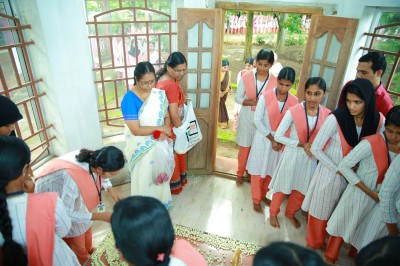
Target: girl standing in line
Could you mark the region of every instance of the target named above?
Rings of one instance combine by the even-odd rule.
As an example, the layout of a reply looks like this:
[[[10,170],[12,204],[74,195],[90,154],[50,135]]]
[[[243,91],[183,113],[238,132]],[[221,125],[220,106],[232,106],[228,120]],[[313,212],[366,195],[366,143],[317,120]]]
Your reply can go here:
[[[360,227],[360,223],[367,221],[367,217],[379,203],[380,192],[380,188],[384,180],[389,166],[395,157],[400,151],[400,106],[397,106],[397,113],[395,107],[390,111],[385,122],[385,129],[384,133],[372,135],[364,138],[339,164],[339,170],[349,183],[327,224],[327,231],[330,235],[325,254],[326,259],[330,262],[337,261],[341,245],[344,242],[352,244],[356,242],[359,235],[356,231]],[[394,197],[390,201],[395,200],[394,194],[397,190],[393,190],[394,193],[386,193],[388,188],[386,183],[383,195],[384,199],[389,194]],[[379,228],[371,226],[369,230],[373,232]],[[394,174],[392,169],[388,174],[389,179],[392,174]],[[359,164],[357,172],[352,169]],[[392,187],[397,188],[395,184],[400,182],[394,182]],[[357,245],[357,251],[361,247]],[[372,235],[366,231],[365,234]],[[397,228],[396,223],[393,227]]]
[[[254,135],[256,131],[256,128],[254,124],[254,114],[259,97],[264,90],[271,90],[276,87],[276,78],[274,82],[270,82],[270,75],[269,70],[274,62],[274,55],[273,51],[266,49],[261,49],[256,56],[256,68],[245,73],[239,83],[235,98],[235,102],[242,105],[239,116],[238,127],[236,137],[237,144],[240,146],[238,156],[238,166],[236,183],[240,186],[243,182],[243,177]]]
[[[0,256],[0,265],[11,265],[15,266],[26,265],[80,265],[76,256],[62,239],[62,237],[66,236],[71,227],[71,220],[67,213],[63,203],[56,193],[25,193],[25,180],[30,179],[30,149],[23,141],[17,138],[8,136],[0,136],[0,225]]]
[[[265,196],[268,191],[268,187],[275,168],[280,158],[282,145],[274,140],[275,133],[284,115],[288,109],[298,103],[298,99],[289,92],[295,80],[295,72],[293,68],[289,67],[285,67],[279,72],[278,79],[278,86],[272,90],[264,91],[257,104],[254,116],[254,123],[257,128],[253,141],[246,168],[251,176],[251,191],[253,202],[253,208],[256,212],[263,213],[260,204],[262,199],[268,206],[270,202]]]
[[[185,102],[185,96],[179,82],[185,75],[187,68],[187,62],[185,56],[179,52],[172,52],[169,56],[162,69],[157,72],[157,78],[158,80],[155,87],[164,90],[166,94],[169,103],[168,108],[171,121],[171,127],[180,127],[182,124],[182,120],[180,116],[182,108]],[[179,154],[175,153],[175,169],[170,181],[171,194],[177,195],[182,192],[183,186],[187,184],[186,165],[186,154]],[[171,129],[171,138],[175,141],[175,135]]]
[[[238,85],[243,75],[249,70],[253,69],[254,67],[254,58],[250,57],[245,59],[245,69],[239,71],[238,75],[237,76],[237,82],[236,84]],[[235,102],[234,117],[234,119],[233,130],[236,131],[238,126],[239,113],[240,113],[241,106],[242,105]]]
[[[285,146],[285,149],[272,176],[272,180],[269,187],[274,191],[272,198],[270,209],[270,225],[276,228],[281,228],[277,216],[280,210],[280,206],[287,194],[289,197],[285,214],[296,228],[300,227],[300,222],[295,218],[295,214],[300,208],[302,203],[317,162],[310,150],[311,145],[321,126],[331,111],[320,105],[326,90],[326,84],[323,78],[317,77],[313,77],[308,79],[305,85],[305,101],[292,107],[287,111],[278,128],[275,135],[275,140]],[[290,131],[289,136],[286,135],[289,129]]]
[[[326,234],[326,225],[344,190],[347,185],[347,183],[338,169],[339,162],[358,144],[362,137],[368,136],[382,131],[383,123],[383,117],[375,109],[375,98],[373,85],[367,79],[356,79],[346,86],[342,95],[347,105],[334,111],[326,120],[315,139],[311,148],[311,152],[319,161],[318,165],[311,182],[302,206],[302,209],[309,213],[308,217],[307,238],[306,236],[307,245],[315,249],[320,249],[324,245]]]

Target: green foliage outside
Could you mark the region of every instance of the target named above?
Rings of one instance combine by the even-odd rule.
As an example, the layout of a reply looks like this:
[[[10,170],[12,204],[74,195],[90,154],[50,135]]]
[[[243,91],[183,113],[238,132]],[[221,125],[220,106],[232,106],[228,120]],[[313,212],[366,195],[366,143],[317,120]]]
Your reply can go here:
[[[383,38],[377,38],[374,42],[373,49],[381,50],[391,52],[398,53],[400,50],[400,41],[395,39]],[[400,13],[389,12],[383,13],[380,19],[380,25],[387,25],[396,23],[400,23]],[[400,93],[400,69],[398,65],[393,76],[389,91]],[[388,79],[391,71],[394,65],[396,57],[391,55],[386,55],[387,64],[387,68],[385,73],[382,78],[383,84],[387,84]],[[400,26],[393,26],[391,27],[385,28],[384,32],[379,32],[379,34],[394,36],[399,36],[400,30]],[[400,97],[392,95],[391,97],[396,105],[400,105]]]
[[[236,143],[236,132],[231,130],[218,130],[217,133],[217,140],[223,143]]]
[[[292,46],[301,45],[305,45],[307,41],[307,37],[303,34],[289,34],[285,39],[285,46]]]

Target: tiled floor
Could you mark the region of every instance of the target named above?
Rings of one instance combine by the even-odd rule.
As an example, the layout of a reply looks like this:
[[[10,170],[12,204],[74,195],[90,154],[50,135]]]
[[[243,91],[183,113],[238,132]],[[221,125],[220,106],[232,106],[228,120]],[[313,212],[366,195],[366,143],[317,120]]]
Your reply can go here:
[[[188,184],[180,195],[173,197],[173,207],[170,211],[173,223],[183,225],[214,234],[257,244],[263,246],[273,241],[290,241],[305,246],[306,224],[305,218],[301,213],[297,213],[296,217],[300,220],[302,225],[299,229],[295,229],[282,213],[278,216],[281,225],[281,229],[275,229],[269,225],[268,214],[268,207],[266,207],[265,215],[259,214],[253,211],[250,190],[250,184],[246,182],[243,186],[237,187],[234,180],[211,176],[190,176]],[[95,222],[93,228],[93,243],[95,247],[101,242],[110,230],[110,225],[103,222]],[[352,261],[346,254],[347,249],[343,247],[339,262],[340,265],[353,265]],[[116,191],[123,197],[129,195],[130,191],[130,184],[127,184],[115,187]],[[112,211],[113,201],[103,191],[108,210]],[[282,211],[285,207],[285,203],[281,207]]]

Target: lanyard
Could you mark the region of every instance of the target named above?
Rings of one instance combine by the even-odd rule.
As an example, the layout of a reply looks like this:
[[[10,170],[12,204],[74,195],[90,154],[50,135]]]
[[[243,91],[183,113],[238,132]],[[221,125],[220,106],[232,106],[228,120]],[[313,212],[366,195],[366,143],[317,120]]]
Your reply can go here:
[[[284,101],[284,103],[281,109],[280,108],[280,112],[281,114],[286,104],[288,97],[289,92],[288,94],[287,92],[286,97]],[[277,96],[277,87],[275,90],[276,98]]]
[[[385,134],[383,134],[384,136],[385,141],[387,150],[388,164],[388,169],[391,163],[391,160],[389,152],[388,141]]]
[[[268,76],[265,80],[263,84],[260,89],[261,90],[258,90],[257,85],[258,84],[257,79],[257,71],[255,74],[255,78],[256,94],[256,99],[258,99],[259,95],[264,87],[269,77],[269,74]]]
[[[89,165],[89,172],[91,175],[93,179],[98,195],[99,196],[100,204],[102,203],[101,188],[101,180],[100,176],[98,176],[99,184],[99,188],[97,185],[96,180],[92,171]]]
[[[6,197],[16,196],[17,195],[23,194],[26,192],[22,190],[19,191],[17,191],[9,193],[6,194]]]
[[[318,105],[317,116],[316,122],[313,129],[310,134],[310,130],[308,122],[308,118],[306,106],[306,103],[304,104],[305,112],[307,127],[307,141],[305,142],[308,142],[312,135],[314,133],[318,123],[319,117],[319,107]]]

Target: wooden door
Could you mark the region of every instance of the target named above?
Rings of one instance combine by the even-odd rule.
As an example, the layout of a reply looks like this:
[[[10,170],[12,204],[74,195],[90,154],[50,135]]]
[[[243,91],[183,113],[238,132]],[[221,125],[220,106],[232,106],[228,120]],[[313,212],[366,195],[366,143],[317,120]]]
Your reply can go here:
[[[297,93],[299,100],[304,100],[304,85],[309,77],[323,77],[327,85],[327,92],[322,104],[331,110],[335,109],[340,93],[345,71],[349,60],[357,60],[354,58],[349,58],[354,41],[358,23],[358,19],[354,19],[337,17],[318,15],[312,15],[310,29],[300,77],[299,84],[299,89]]]
[[[178,31],[178,44],[177,50],[183,53],[186,57],[188,62],[187,73],[182,82],[182,87],[192,101],[201,130],[203,136],[203,140],[188,152],[188,173],[193,174],[211,174],[213,170],[213,165],[215,161],[216,139],[216,130],[218,110],[220,65],[222,57],[223,25],[223,9],[192,9],[182,8],[177,11]]]

